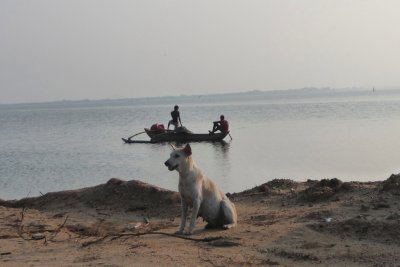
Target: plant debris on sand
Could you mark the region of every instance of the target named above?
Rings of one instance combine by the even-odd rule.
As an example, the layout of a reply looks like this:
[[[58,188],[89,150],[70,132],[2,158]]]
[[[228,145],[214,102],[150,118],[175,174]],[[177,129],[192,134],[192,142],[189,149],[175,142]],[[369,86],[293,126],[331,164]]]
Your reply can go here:
[[[397,266],[400,261],[400,175],[393,175],[383,182],[343,182],[336,178],[317,181],[297,182],[287,179],[276,179],[242,192],[227,194],[235,203],[238,214],[238,226],[227,231],[202,229],[206,224],[199,219],[193,236],[178,236],[174,234],[178,227],[180,219],[180,198],[178,193],[136,181],[125,181],[114,178],[101,185],[76,190],[48,193],[42,196],[12,201],[0,201],[0,266],[95,266],[99,265],[116,266],[241,266],[245,265],[278,266]]]

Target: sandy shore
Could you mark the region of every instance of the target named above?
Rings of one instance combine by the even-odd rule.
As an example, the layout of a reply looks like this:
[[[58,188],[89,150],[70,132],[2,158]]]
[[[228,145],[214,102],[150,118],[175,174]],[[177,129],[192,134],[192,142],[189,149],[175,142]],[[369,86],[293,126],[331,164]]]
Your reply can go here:
[[[283,179],[277,179],[243,192],[228,194],[238,209],[239,226],[228,231],[203,229],[205,224],[199,217],[194,235],[185,240],[173,235],[179,225],[180,207],[178,193],[136,181],[123,181],[113,178],[105,184],[85,189],[49,193],[44,196],[13,201],[0,201],[0,266],[247,266],[251,265],[282,266],[400,266],[400,175],[393,175],[385,181],[362,183],[355,182],[344,183],[336,179],[316,181],[299,182]]]

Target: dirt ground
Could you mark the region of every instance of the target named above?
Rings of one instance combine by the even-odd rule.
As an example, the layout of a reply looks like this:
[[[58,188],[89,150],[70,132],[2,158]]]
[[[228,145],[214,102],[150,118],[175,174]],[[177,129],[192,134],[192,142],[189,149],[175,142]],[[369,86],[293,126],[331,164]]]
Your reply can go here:
[[[238,227],[228,230],[205,230],[203,221],[198,217],[195,233],[191,236],[174,236],[179,224],[180,202],[178,193],[166,190],[137,181],[124,181],[114,178],[101,185],[84,189],[49,193],[40,197],[11,201],[0,201],[0,266],[250,266],[254,265],[271,266],[400,266],[400,175],[393,175],[385,181],[362,183],[356,182],[344,183],[337,179],[301,182],[284,179],[277,179],[243,192],[227,194],[235,204],[238,212]]]

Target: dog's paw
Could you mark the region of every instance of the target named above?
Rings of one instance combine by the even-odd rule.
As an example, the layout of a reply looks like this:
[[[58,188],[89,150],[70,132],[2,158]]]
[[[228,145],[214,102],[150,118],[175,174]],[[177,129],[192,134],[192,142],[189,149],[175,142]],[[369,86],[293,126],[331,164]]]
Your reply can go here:
[[[236,225],[234,224],[226,224],[222,226],[222,229],[227,230],[234,227]]]
[[[184,235],[188,236],[192,235],[192,231],[186,231],[185,230]]]

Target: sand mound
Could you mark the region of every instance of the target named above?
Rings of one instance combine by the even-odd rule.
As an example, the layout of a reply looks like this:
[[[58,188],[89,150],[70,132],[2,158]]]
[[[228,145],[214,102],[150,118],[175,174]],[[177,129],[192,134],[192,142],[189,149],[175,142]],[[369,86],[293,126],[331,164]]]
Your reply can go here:
[[[298,183],[292,180],[288,179],[273,179],[273,180],[255,187],[251,189],[236,193],[232,194],[235,196],[240,195],[244,195],[258,193],[264,193],[266,194],[275,193],[279,190],[286,190],[298,187]]]
[[[340,179],[334,178],[332,179],[324,179],[320,181],[308,181],[312,184],[300,194],[301,198],[306,201],[313,202],[324,201],[329,200],[336,194],[340,192],[347,191],[351,190],[353,187],[352,183],[345,182],[344,184]]]
[[[396,195],[400,195],[400,174],[394,175],[396,174],[392,174],[388,179],[382,182],[382,186],[380,190],[382,192],[389,192]]]
[[[292,180],[288,179],[275,179],[266,183],[270,188],[277,189],[289,189],[296,188],[298,185],[298,183]]]
[[[75,190],[71,190],[56,192],[51,192],[39,197],[26,198],[15,201],[1,201],[0,205],[14,208],[23,207],[32,208],[40,210],[58,210],[62,211],[67,209],[80,209],[81,207],[94,209],[105,208],[117,211],[136,211],[140,210],[149,212],[153,211],[159,213],[160,210],[179,207],[180,199],[178,193],[164,189],[135,180],[125,181],[115,178],[111,178],[106,184],[101,184],[97,186]]]

